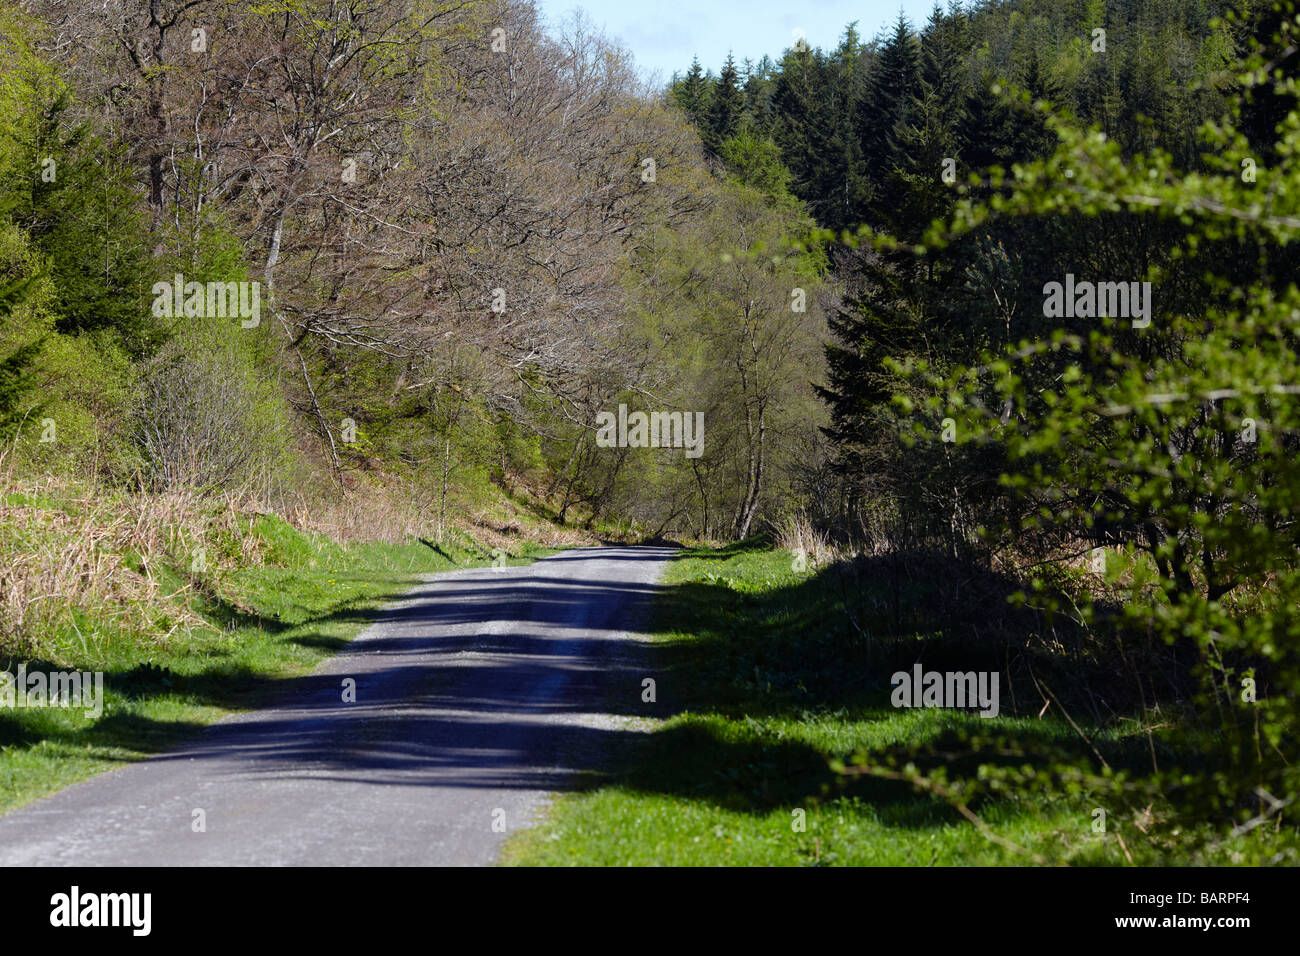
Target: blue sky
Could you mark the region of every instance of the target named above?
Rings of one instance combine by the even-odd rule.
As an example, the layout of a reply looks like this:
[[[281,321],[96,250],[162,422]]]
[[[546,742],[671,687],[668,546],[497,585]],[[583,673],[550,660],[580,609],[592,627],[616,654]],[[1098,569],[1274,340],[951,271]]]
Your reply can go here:
[[[549,22],[563,19],[575,8],[582,8],[609,36],[618,38],[632,51],[642,72],[658,71],[665,82],[675,70],[685,71],[696,54],[704,67],[716,73],[730,50],[739,64],[747,56],[756,61],[766,53],[775,58],[795,41],[795,29],[801,29],[811,47],[834,47],[848,22],[858,21],[860,33],[868,39],[896,19],[900,8],[916,27],[923,25],[934,5],[932,0],[720,0],[536,0]]]

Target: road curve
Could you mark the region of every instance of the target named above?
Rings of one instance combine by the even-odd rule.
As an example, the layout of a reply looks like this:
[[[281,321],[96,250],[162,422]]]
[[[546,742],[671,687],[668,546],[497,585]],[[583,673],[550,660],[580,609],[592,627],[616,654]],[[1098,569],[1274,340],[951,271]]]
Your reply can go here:
[[[109,865],[482,865],[494,862],[508,834],[531,823],[551,792],[570,785],[579,771],[596,769],[629,728],[610,711],[631,716],[642,706],[636,647],[629,634],[645,627],[647,605],[670,550],[662,548],[600,548],[567,551],[526,566],[435,574],[310,676],[289,681],[283,699],[269,708],[228,718],[203,730],[188,746],[94,778],[0,818],[0,866]],[[356,703],[342,702],[344,678],[356,680]],[[196,810],[203,810],[204,831],[195,832]]]

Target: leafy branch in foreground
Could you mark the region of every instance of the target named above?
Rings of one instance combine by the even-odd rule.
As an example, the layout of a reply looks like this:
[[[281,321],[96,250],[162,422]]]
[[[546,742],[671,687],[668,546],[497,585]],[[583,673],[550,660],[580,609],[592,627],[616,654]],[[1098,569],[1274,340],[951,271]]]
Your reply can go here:
[[[1294,281],[1300,261],[1300,122],[1296,80],[1263,69],[1274,52],[1296,49],[1295,3],[1285,2],[1240,72],[1245,91],[1262,86],[1287,107],[1264,144],[1252,124],[1248,95],[1225,120],[1204,126],[1205,170],[1180,171],[1163,150],[1127,155],[1098,130],[1082,131],[1038,105],[1061,142],[1052,156],[1013,167],[989,198],[963,198],[913,246],[922,270],[974,239],[996,239],[1011,266],[980,291],[1008,303],[1005,340],[892,362],[898,420],[911,453],[938,462],[935,497],[969,526],[986,554],[1010,549],[1039,558],[1027,573],[1027,589],[1050,612],[1078,603],[1083,624],[1119,649],[1126,638],[1159,639],[1171,648],[1194,682],[1163,703],[1181,718],[1152,735],[1151,770],[1118,783],[1059,753],[1040,766],[1013,771],[980,761],[971,779],[948,781],[941,766],[924,773],[863,762],[842,772],[884,774],[933,791],[962,811],[979,792],[1122,793],[1152,808],[1148,837],[1199,855],[1233,838],[1238,849],[1262,831],[1265,819],[1278,828],[1300,789],[1300,764],[1293,751],[1300,720],[1291,702],[1300,692],[1300,405],[1300,293]],[[1108,595],[1086,586],[1062,595],[1053,567],[1083,549],[1103,555]],[[1052,282],[1072,288],[1078,283],[1115,292],[1105,301],[1080,298],[1061,317],[1050,305]],[[996,490],[950,479],[989,467],[997,474]],[[1143,282],[1153,291],[1154,313],[1140,316],[1132,303]],[[1133,674],[1139,688],[1156,683],[1153,674]],[[903,249],[896,237],[876,247]]]

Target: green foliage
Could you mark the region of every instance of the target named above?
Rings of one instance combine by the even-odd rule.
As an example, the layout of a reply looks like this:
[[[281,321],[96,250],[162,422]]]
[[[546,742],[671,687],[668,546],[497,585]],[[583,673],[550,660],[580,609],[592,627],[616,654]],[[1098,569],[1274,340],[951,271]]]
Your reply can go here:
[[[293,475],[293,446],[292,411],[276,375],[277,353],[266,322],[246,330],[237,318],[176,319],[171,320],[167,344],[139,368],[140,387],[131,410],[131,434],[140,451],[146,477],[159,486],[181,486],[213,491],[237,486],[263,492]],[[248,281],[238,244],[218,221],[210,221],[189,247],[178,246],[174,259],[164,267],[182,273],[188,283]]]
[[[807,459],[821,413],[809,384],[821,375],[819,294],[827,266],[823,249],[796,246],[812,225],[798,203],[755,188],[724,183],[710,214],[687,228],[658,228],[648,233],[629,264],[627,281],[638,290],[636,313],[624,340],[624,352],[644,354],[651,368],[660,370],[647,399],[644,394],[612,393],[601,407],[677,411],[703,414],[706,452],[690,459],[680,450],[633,449],[628,459],[624,448],[602,450],[609,465],[627,469],[618,477],[598,469],[599,478],[585,486],[617,512],[644,521],[652,533],[675,517],[699,537],[748,533],[760,514],[770,518],[789,492],[798,466]]]
[[[39,414],[42,408],[38,405],[23,411],[21,402],[34,383],[33,365],[41,350],[43,343],[38,341],[23,346],[0,360],[0,439],[8,439],[22,424],[31,413]]]
[[[7,22],[0,60],[0,279],[25,289],[20,301],[11,302],[0,330],[0,355],[26,358],[24,372],[14,381],[26,395],[24,440],[13,440],[11,463],[52,473],[82,472],[91,466],[122,474],[132,470],[131,454],[120,432],[135,380],[130,357],[142,358],[159,345],[164,335],[150,316],[145,298],[151,268],[143,220],[124,164],[80,122],[71,118],[75,108],[66,84],[28,42],[29,27],[16,19]]]
[[[1300,569],[1295,528],[1300,505],[1296,439],[1300,426],[1294,371],[1300,364],[1298,268],[1300,113],[1295,107],[1296,80],[1260,68],[1295,45],[1295,3],[1288,0],[1256,24],[1266,38],[1241,65],[1240,107],[1200,130],[1200,158],[1181,167],[1185,143],[1167,133],[1172,147],[1130,152],[1121,141],[1038,106],[1043,123],[1060,141],[1049,157],[1018,164],[1004,182],[979,183],[909,252],[911,237],[877,236],[884,266],[873,266],[859,307],[836,326],[832,399],[840,442],[860,488],[887,479],[910,529],[926,541],[982,557],[1015,555],[1025,564],[1023,602],[1076,622],[1119,655],[1135,640],[1161,640],[1175,650],[1159,679],[1175,689],[1146,702],[1177,714],[1168,746],[1205,754],[1202,767],[1166,766],[1138,780],[1114,774],[1106,761],[1063,762],[1027,771],[980,767],[978,779],[936,775],[916,777],[969,797],[996,788],[1066,792],[1079,781],[1116,804],[1156,806],[1158,838],[1200,854],[1268,821],[1300,794],[1294,749],[1300,676]],[[1068,274],[1083,282],[1123,283],[1131,303],[1068,317],[1048,307],[1050,285]],[[1061,593],[1060,566],[1090,553],[1103,555],[1105,566]],[[1290,103],[1266,152],[1259,149],[1259,103]],[[862,431],[875,422],[893,430],[900,440],[872,459]],[[953,335],[941,303],[964,288],[965,333]],[[1151,283],[1151,313],[1138,308],[1144,282]]]
[[[36,384],[34,366],[44,344],[42,339],[23,344],[0,359],[0,442],[7,440],[21,425],[29,415],[39,413],[41,407],[23,408],[24,399]],[[21,303],[32,280],[28,278],[0,282],[0,320],[7,322],[15,306]]]
[[[157,489],[188,488],[206,492],[241,487],[263,490],[285,475],[290,465],[291,431],[284,395],[238,336],[244,333],[237,323],[223,327],[218,324],[197,325],[179,332],[140,371],[140,389],[130,416],[131,436],[139,452],[148,484]]]
[[[656,638],[640,649],[636,671],[660,675],[655,703],[632,700],[621,690],[600,704],[609,712],[653,721],[651,733],[625,732],[610,743],[613,773],[585,792],[564,796],[540,826],[513,839],[507,861],[524,865],[1020,865],[1034,861],[1076,865],[1186,865],[1185,844],[1166,842],[1167,822],[1128,792],[1114,800],[1114,780],[1147,781],[1154,747],[1163,766],[1197,769],[1198,750],[1171,751],[1166,729],[1126,721],[1107,724],[1076,712],[1073,726],[1056,705],[1040,718],[1041,701],[1027,672],[1018,673],[1018,699],[1002,687],[1003,714],[993,721],[950,709],[892,708],[888,675],[922,657],[932,667],[1001,657],[1002,647],[974,647],[950,631],[954,619],[939,575],[904,575],[892,559],[797,572],[790,555],[750,540],[719,549],[685,549],[669,567],[651,625]],[[1203,822],[1190,831],[1208,846],[1196,861],[1211,864],[1296,861],[1295,826],[1222,838]],[[1064,692],[1093,673],[1079,647],[1054,668],[1038,649],[1024,648],[1044,669],[1035,674],[1060,689],[1062,703],[1073,709],[1077,695]],[[1052,777],[1025,772],[1082,763],[1100,752],[1113,771]],[[968,612],[989,627],[1007,610],[981,604]],[[1097,807],[1109,810],[1105,834],[1094,831]]]
[[[789,192],[790,174],[782,163],[780,150],[771,138],[761,138],[751,131],[747,130],[723,142],[720,151],[720,157],[742,185],[756,189],[780,201],[788,201],[793,198]]]
[[[64,334],[107,331],[131,354],[139,357],[160,344],[163,335],[145,307],[150,273],[145,221],[139,213],[127,166],[82,123],[72,119],[72,95],[54,70],[21,45],[11,53],[16,60],[0,88],[0,103],[9,122],[0,125],[0,194],[0,203],[30,238],[34,248],[44,257],[56,291],[57,331]]]

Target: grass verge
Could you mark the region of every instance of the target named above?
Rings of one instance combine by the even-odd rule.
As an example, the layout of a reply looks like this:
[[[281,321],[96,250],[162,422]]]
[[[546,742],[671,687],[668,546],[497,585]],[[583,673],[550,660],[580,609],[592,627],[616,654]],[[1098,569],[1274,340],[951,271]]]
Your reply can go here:
[[[922,657],[928,669],[998,667],[1001,646],[986,660],[949,634],[908,631],[908,604],[924,618],[925,583],[909,594],[884,579],[846,582],[831,569],[800,573],[790,553],[744,543],[726,548],[684,550],[666,571],[644,671],[657,676],[661,717],[652,733],[628,733],[609,775],[583,791],[559,796],[542,825],[512,837],[502,862],[512,865],[1000,865],[1032,863],[1114,865],[1192,862],[1154,835],[1159,808],[1120,806],[1082,783],[1054,790],[1008,787],[960,800],[944,782],[982,775],[981,764],[1033,770],[1049,758],[1086,763],[1098,753],[1116,775],[1141,774],[1144,761],[1190,758],[1169,751],[1158,730],[1126,716],[1104,721],[1062,719],[1021,694],[1003,677],[1001,715],[986,721],[971,710],[893,708],[889,676]],[[1197,863],[1227,864],[1296,857],[1294,828],[1214,843],[1207,828]],[[929,790],[906,780],[852,773],[863,764],[898,768],[904,777],[924,777]]]
[[[387,603],[410,591],[419,575],[492,563],[488,550],[469,541],[438,547],[426,542],[338,544],[327,536],[301,532],[274,515],[227,516],[221,523],[208,522],[201,553],[193,548],[202,519],[189,521],[189,535],[172,536],[172,547],[131,551],[129,534],[94,533],[115,507],[9,495],[0,514],[0,553],[33,560],[27,580],[61,591],[59,556],[78,554],[85,571],[98,570],[96,593],[51,603],[34,594],[23,602],[25,629],[10,627],[0,643],[0,670],[15,674],[20,663],[33,671],[98,671],[104,674],[104,708],[98,718],[72,707],[0,708],[0,813],[12,810],[74,782],[170,748],[215,719],[267,703],[287,680],[306,673],[357,635]],[[553,550],[521,542],[514,545],[508,563],[524,563]],[[7,594],[18,593],[20,582],[10,584]],[[36,614],[57,605],[57,613]]]

